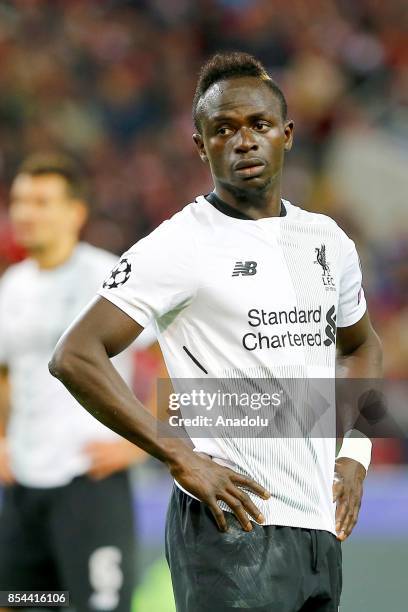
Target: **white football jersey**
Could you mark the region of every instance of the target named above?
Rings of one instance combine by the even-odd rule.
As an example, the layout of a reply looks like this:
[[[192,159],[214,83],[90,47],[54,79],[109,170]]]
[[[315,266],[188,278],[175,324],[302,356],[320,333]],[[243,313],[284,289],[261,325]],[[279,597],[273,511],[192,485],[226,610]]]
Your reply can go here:
[[[357,322],[366,310],[359,261],[354,244],[331,218],[307,212],[283,200],[285,215],[254,220],[237,218],[224,213],[200,196],[124,254],[119,265],[99,293],[145,327],[154,320],[165,361],[172,379],[208,377],[215,379],[252,378],[287,379],[335,378],[336,327],[347,327]],[[335,534],[332,489],[335,455],[334,437],[261,438],[249,433],[248,437],[218,436],[194,437],[194,429],[186,428],[198,451],[207,453],[217,461],[253,478],[273,494],[268,501],[252,498],[270,524],[329,530]],[[181,408],[182,415],[189,415],[189,405]]]
[[[50,270],[40,269],[34,260],[29,259],[10,267],[0,281],[0,363],[8,366],[11,386],[11,409],[7,432],[10,447],[12,468],[18,482],[29,487],[53,487],[66,484],[89,468],[89,462],[83,450],[84,446],[91,441],[116,439],[116,435],[86,412],[57,379],[49,375],[48,364],[58,339],[78,314],[94,296],[103,279],[107,276],[117,259],[114,255],[85,243],[79,243],[69,259],[62,265]],[[127,350],[113,360],[123,378],[130,386],[132,377],[132,351]]]

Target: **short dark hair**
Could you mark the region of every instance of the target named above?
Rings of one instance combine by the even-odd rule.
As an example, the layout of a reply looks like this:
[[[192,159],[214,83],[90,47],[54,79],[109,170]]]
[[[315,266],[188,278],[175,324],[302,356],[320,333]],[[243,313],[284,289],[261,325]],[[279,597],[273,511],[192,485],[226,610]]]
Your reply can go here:
[[[229,52],[225,53],[218,53],[212,56],[201,68],[193,100],[193,119],[195,127],[200,130],[199,115],[199,103],[201,99],[206,92],[213,84],[225,79],[250,76],[257,78],[271,89],[278,99],[281,107],[281,111],[283,120],[287,119],[287,103],[284,95],[281,89],[268,73],[262,63],[253,56],[247,53],[241,52]]]
[[[84,174],[78,162],[73,158],[65,153],[53,152],[46,152],[44,153],[37,153],[30,156],[23,161],[17,170],[16,175],[23,174],[27,174],[31,176],[40,176],[52,174],[62,177],[66,181],[69,197],[76,198],[86,201],[88,200],[88,189]]]

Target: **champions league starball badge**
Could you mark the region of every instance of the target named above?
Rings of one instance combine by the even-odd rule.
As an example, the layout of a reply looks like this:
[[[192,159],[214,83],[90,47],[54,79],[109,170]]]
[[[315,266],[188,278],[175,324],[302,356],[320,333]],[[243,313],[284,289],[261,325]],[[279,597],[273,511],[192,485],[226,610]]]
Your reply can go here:
[[[130,276],[131,270],[131,264],[126,258],[122,258],[119,262],[113,269],[109,277],[105,280],[103,284],[103,288],[112,289],[116,288],[126,283]]]

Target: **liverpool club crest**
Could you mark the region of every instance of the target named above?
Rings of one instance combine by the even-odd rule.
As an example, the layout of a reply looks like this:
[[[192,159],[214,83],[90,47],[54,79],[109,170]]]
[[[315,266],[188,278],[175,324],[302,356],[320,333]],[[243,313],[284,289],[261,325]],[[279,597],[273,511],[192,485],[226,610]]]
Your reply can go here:
[[[335,291],[335,286],[334,279],[330,272],[330,268],[329,263],[326,256],[326,244],[321,244],[320,248],[318,247],[315,248],[316,255],[316,259],[314,263],[316,263],[320,265],[322,269],[322,281],[325,288],[329,291]]]

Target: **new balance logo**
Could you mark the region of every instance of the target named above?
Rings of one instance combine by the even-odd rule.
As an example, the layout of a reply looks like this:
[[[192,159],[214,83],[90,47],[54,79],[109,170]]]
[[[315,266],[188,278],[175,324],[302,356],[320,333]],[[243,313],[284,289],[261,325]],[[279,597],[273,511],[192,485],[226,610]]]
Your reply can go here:
[[[244,276],[255,275],[257,271],[257,262],[253,261],[248,261],[244,262],[240,261],[236,261],[232,276],[240,276],[238,275]]]

